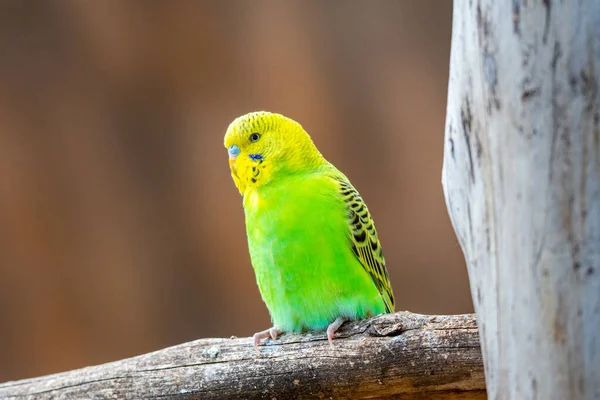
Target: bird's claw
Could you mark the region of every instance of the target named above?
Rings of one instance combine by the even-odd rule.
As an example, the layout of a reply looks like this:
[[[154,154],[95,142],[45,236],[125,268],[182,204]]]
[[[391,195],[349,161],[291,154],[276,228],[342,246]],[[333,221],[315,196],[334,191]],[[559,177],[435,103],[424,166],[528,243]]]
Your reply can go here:
[[[335,321],[330,324],[327,329],[327,337],[331,348],[333,348],[334,347],[333,342],[333,338],[335,333],[339,328],[346,320],[346,319],[342,317],[338,317]]]
[[[258,347],[262,339],[266,339],[270,338],[274,341],[276,340],[279,334],[280,333],[278,329],[274,327],[271,327],[271,328],[258,332],[253,335],[253,339],[254,347],[256,351],[259,351]]]

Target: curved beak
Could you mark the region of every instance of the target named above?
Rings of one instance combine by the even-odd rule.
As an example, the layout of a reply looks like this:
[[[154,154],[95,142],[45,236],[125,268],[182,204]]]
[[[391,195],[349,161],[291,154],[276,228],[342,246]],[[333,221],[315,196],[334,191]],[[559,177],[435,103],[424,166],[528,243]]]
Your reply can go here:
[[[235,177],[239,179],[238,175],[237,174],[237,169],[235,163],[237,159],[237,156],[235,156],[229,155],[229,163],[231,172]]]

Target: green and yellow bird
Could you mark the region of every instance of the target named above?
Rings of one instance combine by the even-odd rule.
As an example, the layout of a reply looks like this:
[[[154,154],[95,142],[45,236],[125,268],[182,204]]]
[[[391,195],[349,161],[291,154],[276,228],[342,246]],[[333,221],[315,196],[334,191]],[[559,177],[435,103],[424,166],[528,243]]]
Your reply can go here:
[[[373,220],[362,198],[346,177],[322,156],[307,133],[299,123],[282,115],[263,111],[246,114],[236,119],[228,127],[224,142],[228,151],[230,168],[235,185],[242,194],[250,256],[262,297],[270,313],[274,327],[254,334],[254,347],[258,346],[261,340],[271,337],[274,341],[279,333],[327,329],[327,336],[331,344],[336,330],[346,321],[394,311],[394,299],[382,251]]]

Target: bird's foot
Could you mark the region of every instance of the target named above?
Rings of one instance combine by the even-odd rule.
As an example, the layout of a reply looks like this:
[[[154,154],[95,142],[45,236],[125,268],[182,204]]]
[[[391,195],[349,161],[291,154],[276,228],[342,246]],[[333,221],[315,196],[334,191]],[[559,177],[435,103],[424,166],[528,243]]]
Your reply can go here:
[[[330,324],[327,329],[327,337],[330,345],[333,349],[333,340],[334,334],[339,328],[343,323],[347,321],[347,319],[343,317],[338,317],[335,321]]]
[[[259,332],[258,332],[253,335],[254,348],[258,351],[258,347],[262,339],[266,339],[271,338],[274,342],[279,334],[280,333],[281,333],[277,328],[273,327],[270,328]]]

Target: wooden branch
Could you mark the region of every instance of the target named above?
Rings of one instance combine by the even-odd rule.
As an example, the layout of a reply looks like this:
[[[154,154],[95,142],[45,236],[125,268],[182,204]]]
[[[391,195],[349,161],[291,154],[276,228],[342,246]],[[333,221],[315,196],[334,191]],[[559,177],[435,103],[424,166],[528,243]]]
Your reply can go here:
[[[250,338],[202,339],[128,359],[48,376],[0,384],[0,399],[80,399],[84,398],[153,399],[266,399],[314,398],[385,399],[391,398],[414,399],[484,399],[486,395],[482,360],[475,315],[431,316],[400,312],[344,325],[336,335],[332,349],[323,333],[285,334],[274,343],[270,341],[256,353]]]
[[[544,1],[454,1],[453,27],[443,172],[442,180],[449,214],[466,258],[472,293],[481,333],[489,399],[600,399],[600,26],[600,0]]]

